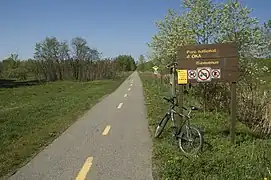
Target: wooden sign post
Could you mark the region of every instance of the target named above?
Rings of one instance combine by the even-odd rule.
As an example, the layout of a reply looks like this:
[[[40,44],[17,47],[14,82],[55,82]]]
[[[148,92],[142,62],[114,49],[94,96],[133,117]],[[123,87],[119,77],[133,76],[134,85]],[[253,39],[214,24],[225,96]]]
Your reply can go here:
[[[189,83],[196,83],[219,82],[227,82],[231,83],[231,123],[230,134],[232,143],[236,142],[235,141],[235,135],[236,113],[236,83],[238,79],[238,52],[236,44],[232,43],[226,43],[222,44],[208,44],[192,45],[182,46],[179,50],[177,54],[178,66],[178,84],[183,85]]]
[[[172,97],[175,97],[176,95],[176,85],[175,87],[176,83],[175,85],[176,80],[175,77],[176,79],[175,74],[176,68],[174,64],[172,67]]]

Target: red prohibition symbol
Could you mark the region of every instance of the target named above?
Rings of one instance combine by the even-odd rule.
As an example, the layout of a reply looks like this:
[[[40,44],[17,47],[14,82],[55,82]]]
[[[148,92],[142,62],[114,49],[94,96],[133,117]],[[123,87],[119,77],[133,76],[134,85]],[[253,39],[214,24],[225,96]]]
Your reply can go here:
[[[203,81],[208,80],[210,76],[210,72],[206,69],[202,68],[204,69],[200,69],[198,73],[199,77],[199,79]]]
[[[212,76],[216,78],[219,78],[220,76],[220,72],[217,70],[213,70],[212,72]]]

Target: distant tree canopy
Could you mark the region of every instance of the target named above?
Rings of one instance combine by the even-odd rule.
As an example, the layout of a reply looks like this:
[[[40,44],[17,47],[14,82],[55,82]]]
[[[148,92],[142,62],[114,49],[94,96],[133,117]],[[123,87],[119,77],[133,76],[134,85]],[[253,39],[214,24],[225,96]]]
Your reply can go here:
[[[135,61],[131,56],[125,55],[121,55],[113,59],[101,59],[101,54],[96,48],[90,48],[85,39],[78,37],[73,38],[70,43],[66,41],[61,42],[55,37],[46,37],[42,42],[37,43],[35,47],[34,58],[22,61],[20,61],[17,54],[12,54],[6,59],[0,62],[0,78],[10,78],[24,80],[31,78],[40,80],[43,79],[47,81],[66,80],[75,80],[86,81],[90,80],[115,78],[119,75],[121,71],[131,71],[135,70]]]
[[[153,60],[149,60],[147,61],[143,55],[140,55],[138,59],[137,70],[142,71],[153,71],[154,62]]]
[[[121,70],[124,71],[134,71],[136,68],[136,66],[134,58],[130,55],[120,55],[116,57],[115,60],[117,64],[118,68],[119,66]]]

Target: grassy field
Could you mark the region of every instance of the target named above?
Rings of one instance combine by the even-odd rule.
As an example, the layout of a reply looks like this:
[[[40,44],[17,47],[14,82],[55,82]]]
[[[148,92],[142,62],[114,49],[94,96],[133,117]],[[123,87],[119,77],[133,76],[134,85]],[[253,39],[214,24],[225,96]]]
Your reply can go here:
[[[270,140],[260,138],[252,134],[244,125],[237,123],[237,141],[235,146],[231,145],[229,141],[228,122],[228,117],[222,114],[214,114],[208,113],[204,116],[202,112],[198,112],[193,114],[192,124],[200,128],[204,133],[205,142],[203,150],[199,157],[185,157],[178,148],[176,141],[172,140],[169,128],[166,128],[159,139],[153,139],[153,175],[156,180],[162,179],[163,180],[186,180],[190,179],[201,180],[207,179],[208,180],[228,179],[249,180],[263,179],[268,176],[271,180],[271,175],[268,175],[268,168],[271,172],[271,144]],[[161,98],[164,96],[169,96],[170,94],[168,87],[161,85],[160,81],[154,80],[149,74],[141,73],[140,75],[143,82],[144,92],[148,111],[149,127],[152,137],[158,121],[166,111],[168,107],[167,103]]]
[[[62,132],[70,126],[77,118],[81,114],[99,101],[104,96],[114,91],[123,81],[128,75],[128,74],[121,78],[114,80],[105,80],[89,82],[68,82],[68,81],[49,83],[24,87],[12,88],[0,88],[0,161],[0,177],[5,175],[9,172],[13,171],[54,139]]]

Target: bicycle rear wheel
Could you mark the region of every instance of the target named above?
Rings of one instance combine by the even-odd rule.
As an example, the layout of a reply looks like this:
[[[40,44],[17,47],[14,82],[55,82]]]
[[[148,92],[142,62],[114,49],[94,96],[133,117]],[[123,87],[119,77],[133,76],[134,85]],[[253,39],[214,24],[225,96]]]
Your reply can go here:
[[[183,130],[180,134],[178,140],[180,149],[181,149],[183,153],[191,155],[191,154],[195,154],[199,152],[202,148],[203,144],[203,137],[200,131],[196,128],[192,126],[185,126]]]
[[[157,127],[155,133],[155,138],[158,138],[160,136],[164,129],[169,119],[170,118],[168,114],[166,114],[160,122]]]

